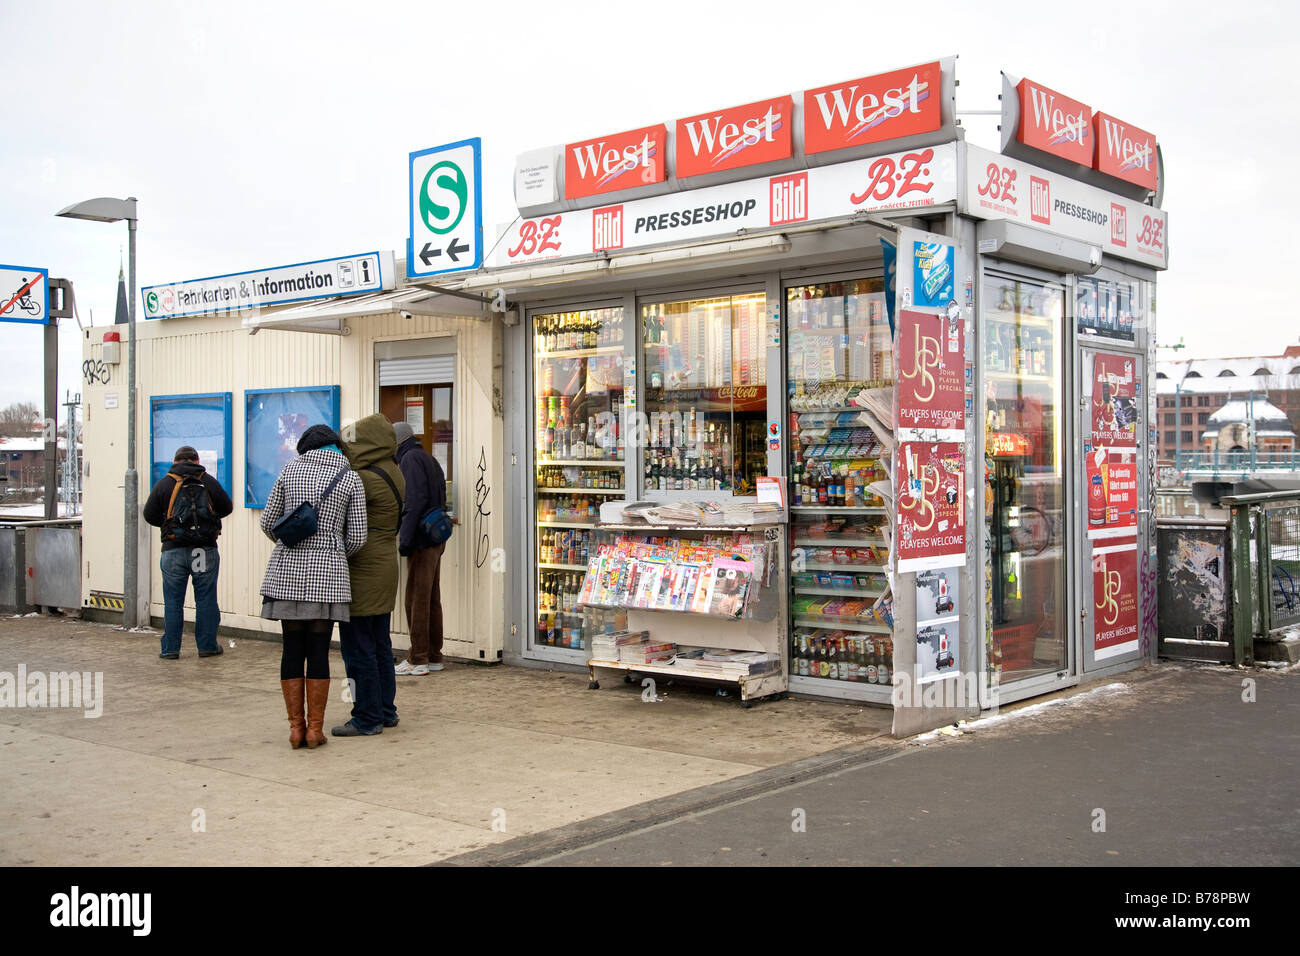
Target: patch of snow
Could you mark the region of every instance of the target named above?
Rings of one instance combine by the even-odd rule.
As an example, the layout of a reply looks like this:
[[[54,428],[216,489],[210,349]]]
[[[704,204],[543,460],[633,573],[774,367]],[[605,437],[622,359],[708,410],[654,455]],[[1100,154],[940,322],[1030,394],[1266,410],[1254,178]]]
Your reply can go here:
[[[959,728],[966,730],[978,730],[1003,720],[1037,715],[1049,708],[1060,705],[1084,702],[1096,697],[1131,692],[1130,686],[1121,682],[1115,682],[1067,697],[1063,697],[970,721],[959,721]]]

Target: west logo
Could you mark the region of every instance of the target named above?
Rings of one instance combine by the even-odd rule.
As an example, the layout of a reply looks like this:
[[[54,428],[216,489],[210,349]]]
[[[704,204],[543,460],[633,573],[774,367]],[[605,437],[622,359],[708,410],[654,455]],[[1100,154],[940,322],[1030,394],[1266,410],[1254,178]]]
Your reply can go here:
[[[1030,176],[1030,213],[1033,221],[1045,224],[1050,224],[1051,199],[1050,194],[1050,182],[1040,177]]]
[[[609,249],[619,249],[623,247],[623,205],[593,210],[593,251],[599,251]]]
[[[807,171],[775,177],[770,180],[770,224],[774,226],[789,223],[806,221],[808,217],[808,192]]]
[[[1096,132],[1095,167],[1099,171],[1152,190],[1157,189],[1157,176],[1155,148],[1155,137],[1150,133],[1116,119],[1108,114],[1097,112],[1094,121]]]
[[[1024,78],[1017,87],[1020,98],[1020,123],[1017,137],[1022,143],[1087,167],[1092,165],[1093,152],[1089,136],[1092,125],[1092,110],[1087,106]]]
[[[942,122],[940,106],[941,68],[937,62],[806,91],[803,105],[805,152],[811,154],[938,130]]]
[[[681,178],[789,158],[793,152],[792,122],[793,98],[787,96],[709,113],[677,121],[675,143],[676,175]]]
[[[565,198],[572,199],[659,183],[665,181],[664,145],[667,138],[665,125],[659,125],[568,145],[565,149]]]

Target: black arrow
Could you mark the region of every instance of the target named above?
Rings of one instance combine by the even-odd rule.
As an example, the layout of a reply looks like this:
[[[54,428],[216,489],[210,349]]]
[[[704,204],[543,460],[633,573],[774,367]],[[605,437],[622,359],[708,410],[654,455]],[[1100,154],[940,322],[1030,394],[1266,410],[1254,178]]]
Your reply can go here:
[[[464,252],[468,251],[470,247],[466,244],[457,245],[457,240],[454,236],[453,239],[446,251],[453,262],[458,262],[458,252]]]
[[[422,262],[426,267],[430,265],[430,258],[437,257],[442,254],[442,250],[431,248],[430,242],[426,242],[423,247],[419,255]]]

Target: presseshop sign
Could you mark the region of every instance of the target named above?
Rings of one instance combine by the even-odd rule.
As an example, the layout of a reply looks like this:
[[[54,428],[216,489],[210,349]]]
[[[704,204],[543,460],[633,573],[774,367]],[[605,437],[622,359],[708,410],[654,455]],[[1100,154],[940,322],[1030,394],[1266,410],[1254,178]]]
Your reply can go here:
[[[512,227],[497,247],[495,265],[508,266],[732,234],[741,229],[763,229],[790,224],[830,219],[855,213],[929,207],[956,200],[956,144],[950,143],[816,168],[643,199],[522,220]]]

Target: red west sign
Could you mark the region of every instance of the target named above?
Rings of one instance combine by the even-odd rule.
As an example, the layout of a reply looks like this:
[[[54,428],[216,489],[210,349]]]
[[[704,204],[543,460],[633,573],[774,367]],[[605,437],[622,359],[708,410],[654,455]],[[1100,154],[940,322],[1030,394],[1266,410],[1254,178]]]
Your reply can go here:
[[[941,64],[936,62],[809,90],[803,94],[804,153],[812,154],[935,131],[941,128]]]
[[[1092,110],[1086,105],[1027,79],[1022,79],[1018,85],[1020,117],[1017,139],[1026,145],[1090,168],[1093,162],[1092,123]]]
[[[665,158],[667,134],[666,125],[652,126],[565,145],[565,198],[573,199],[664,182],[666,178]]]
[[[1154,135],[1103,112],[1097,112],[1094,117],[1095,145],[1094,152],[1095,168],[1101,172],[1152,190],[1157,189],[1156,139]]]
[[[676,121],[675,150],[675,172],[679,179],[790,158],[793,154],[793,99],[789,95],[703,114]]]

